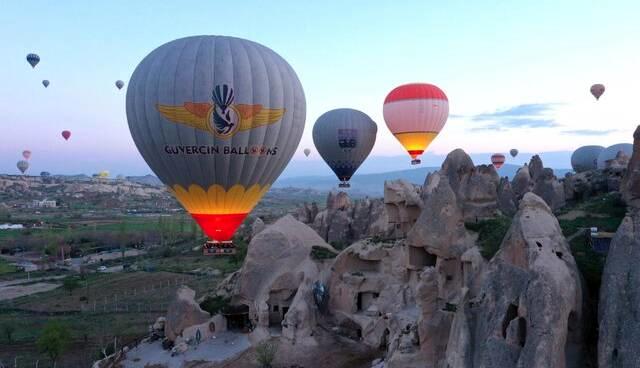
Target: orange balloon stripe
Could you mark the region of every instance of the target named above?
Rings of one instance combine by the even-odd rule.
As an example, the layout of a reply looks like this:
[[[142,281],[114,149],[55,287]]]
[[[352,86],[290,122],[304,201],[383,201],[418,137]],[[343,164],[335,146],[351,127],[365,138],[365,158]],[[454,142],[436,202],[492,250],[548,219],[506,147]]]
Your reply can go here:
[[[229,190],[225,190],[222,186],[216,184],[209,187],[206,192],[200,185],[191,185],[186,189],[180,185],[176,184],[170,190],[189,213],[196,214],[229,214],[246,213],[250,212],[257,203],[269,189],[270,185],[261,186],[256,184],[247,189],[243,186],[239,184],[232,186]]]

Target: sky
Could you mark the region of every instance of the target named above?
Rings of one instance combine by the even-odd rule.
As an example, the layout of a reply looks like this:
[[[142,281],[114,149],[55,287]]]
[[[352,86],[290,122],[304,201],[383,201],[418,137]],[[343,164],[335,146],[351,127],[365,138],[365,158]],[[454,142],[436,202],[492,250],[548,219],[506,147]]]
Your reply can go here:
[[[307,100],[306,128],[294,161],[303,161],[302,148],[313,147],[311,132],[314,121],[323,113],[334,108],[351,107],[367,113],[378,125],[378,136],[367,171],[375,171],[376,156],[401,156],[405,152],[386,127],[382,115],[382,104],[387,93],[398,85],[410,82],[433,82],[444,90],[450,101],[450,120],[428,151],[439,157],[458,147],[470,153],[484,153],[505,152],[514,147],[532,153],[567,151],[564,167],[569,167],[568,154],[580,145],[631,142],[634,129],[639,122],[637,87],[640,83],[640,29],[638,1],[426,1],[242,1],[29,1],[3,1],[0,10],[0,112],[0,172],[18,173],[15,165],[25,148],[32,151],[30,172],[87,173],[109,170],[112,174],[141,175],[151,172],[138,153],[129,134],[125,111],[126,87],[119,91],[113,84],[118,78],[127,83],[138,62],[152,50],[173,39],[199,34],[226,35],[249,39],[270,47],[290,63],[301,80]],[[598,102],[588,93],[592,83],[604,83],[607,90]],[[30,51],[41,55],[41,63],[33,70],[24,59]],[[73,131],[68,143],[59,134],[64,128]],[[409,159],[399,158],[398,169],[409,168]],[[44,78],[52,82],[46,90],[40,83]],[[311,159],[318,159],[315,150]]]

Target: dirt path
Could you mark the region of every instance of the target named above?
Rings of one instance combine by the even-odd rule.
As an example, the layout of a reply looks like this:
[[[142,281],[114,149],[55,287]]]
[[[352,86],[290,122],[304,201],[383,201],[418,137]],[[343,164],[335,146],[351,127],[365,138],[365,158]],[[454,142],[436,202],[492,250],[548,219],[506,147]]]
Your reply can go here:
[[[155,365],[158,365],[169,368],[181,368],[188,365],[191,362],[196,362],[201,361],[214,363],[230,359],[242,353],[250,347],[247,335],[238,333],[228,332],[224,332],[216,335],[215,339],[207,339],[197,346],[191,346],[186,353],[172,357],[170,352],[162,349],[161,343],[158,341],[147,344],[141,344],[128,352],[125,360],[121,363],[123,368],[142,368]]]
[[[55,283],[50,283],[40,282],[36,283],[27,285],[19,285],[7,286],[0,288],[0,301],[13,299],[33,294],[52,290],[57,288],[62,285]]]

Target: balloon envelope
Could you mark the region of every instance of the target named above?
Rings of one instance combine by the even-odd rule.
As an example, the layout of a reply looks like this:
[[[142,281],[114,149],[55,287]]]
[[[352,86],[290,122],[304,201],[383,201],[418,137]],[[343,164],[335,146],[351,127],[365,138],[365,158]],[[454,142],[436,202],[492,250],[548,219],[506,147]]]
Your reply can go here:
[[[33,69],[39,63],[40,59],[40,58],[37,54],[31,53],[26,56],[26,59],[28,62],[32,67]]]
[[[518,155],[519,151],[516,149],[511,149],[510,151],[510,155],[514,158]]]
[[[593,96],[598,100],[600,100],[599,99],[605,91],[605,86],[602,84],[595,84],[591,86],[590,91]]]
[[[305,148],[303,152],[306,157],[308,157],[310,155],[311,151],[309,148]]]
[[[593,170],[597,169],[597,163],[599,154],[605,149],[605,147],[594,145],[587,146],[583,146],[577,149],[572,153],[571,158],[571,164],[574,171],[578,173],[586,171]]]
[[[385,121],[390,130],[408,152],[412,159],[412,164],[420,163],[419,157],[427,148],[443,128],[448,117],[449,105],[447,97],[441,89],[434,85],[423,83],[415,83],[400,86],[392,90],[386,97],[383,108],[383,113]]]
[[[120,80],[117,80],[115,83],[116,87],[120,90],[124,86],[124,82]]]
[[[43,80],[42,83],[46,89],[48,87],[50,83],[49,80]]]
[[[31,151],[29,150],[24,150],[22,153],[23,157],[27,160],[31,157]]]
[[[496,169],[498,169],[502,167],[505,161],[505,155],[500,153],[496,153],[491,156],[491,161],[493,165]]]
[[[627,143],[620,143],[608,147],[601,151],[598,156],[597,161],[597,169],[603,169],[607,168],[607,161],[614,160],[620,151],[627,156],[631,157],[633,150],[633,144]]]
[[[22,160],[21,160],[17,162],[17,168],[24,174],[25,171],[29,168],[29,164],[28,161]]]
[[[305,99],[302,87],[293,69],[285,60],[269,48],[247,40],[222,36],[196,36],[175,40],[160,46],[143,59],[134,72],[128,84],[126,103],[128,123],[132,137],[140,153],[160,180],[168,186],[176,197],[209,237],[216,241],[229,241],[237,228],[283,170],[295,152],[303,132],[306,109]]]
[[[375,142],[377,131],[377,125],[369,116],[358,110],[343,108],[329,111],[320,116],[314,125],[312,134],[314,143],[317,151],[342,182],[342,186],[347,186],[346,182],[350,180],[352,176],[369,154]]]
[[[63,130],[61,134],[64,139],[67,140],[70,138],[71,134],[71,132],[67,130]]]

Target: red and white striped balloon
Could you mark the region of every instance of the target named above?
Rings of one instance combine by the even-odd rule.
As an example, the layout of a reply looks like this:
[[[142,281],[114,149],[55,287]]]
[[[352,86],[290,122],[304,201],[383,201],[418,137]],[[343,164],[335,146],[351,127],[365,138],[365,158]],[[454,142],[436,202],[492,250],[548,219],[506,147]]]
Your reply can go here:
[[[442,129],[447,121],[449,110],[448,98],[442,90],[435,85],[423,83],[413,83],[396,87],[386,97],[383,108],[383,115],[389,129],[405,148],[413,159],[412,164],[420,163],[417,157],[423,153]]]
[[[491,156],[491,161],[494,167],[497,169],[501,168],[504,165],[505,161],[505,155],[500,153],[496,153]]]

